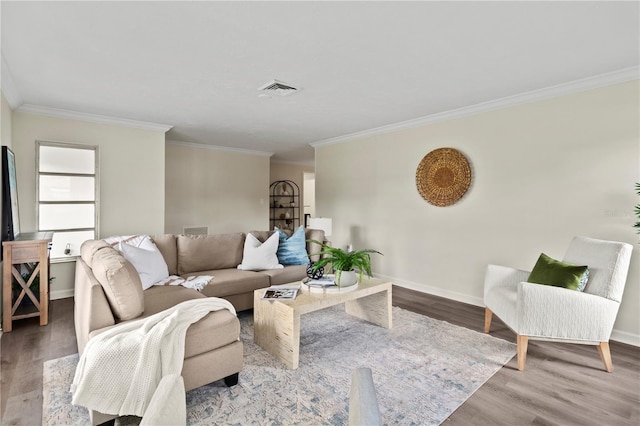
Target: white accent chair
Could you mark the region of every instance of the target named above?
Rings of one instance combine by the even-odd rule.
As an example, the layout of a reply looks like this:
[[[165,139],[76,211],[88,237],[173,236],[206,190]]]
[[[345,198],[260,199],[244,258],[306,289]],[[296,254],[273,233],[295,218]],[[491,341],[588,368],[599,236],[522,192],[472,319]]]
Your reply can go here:
[[[489,334],[491,321],[494,312],[517,336],[517,356],[518,370],[524,371],[528,340],[537,340],[596,345],[606,370],[613,371],[609,345],[609,340],[617,314],[625,285],[631,257],[632,248],[630,244],[583,237],[574,237],[562,260],[567,263],[589,266],[589,278],[584,292],[526,282],[529,272],[502,266],[489,265],[486,272],[484,287],[485,319],[484,331]]]

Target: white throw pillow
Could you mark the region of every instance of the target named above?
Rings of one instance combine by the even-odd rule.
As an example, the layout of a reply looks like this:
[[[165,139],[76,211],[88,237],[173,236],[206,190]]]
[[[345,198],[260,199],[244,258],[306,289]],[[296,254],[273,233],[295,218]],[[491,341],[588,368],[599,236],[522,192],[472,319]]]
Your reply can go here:
[[[278,248],[279,241],[279,237],[277,233],[273,233],[263,244],[252,234],[247,234],[245,241],[242,262],[237,268],[243,270],[253,270],[282,269],[283,265],[279,264],[276,253]]]
[[[163,256],[151,240],[147,239],[141,243],[140,247],[136,247],[127,243],[121,242],[118,248],[124,256],[134,267],[140,276],[142,284],[143,290],[147,289],[157,282],[166,279],[169,275],[168,268]]]
[[[135,235],[123,236],[113,236],[105,238],[104,237],[104,241],[120,251],[119,246],[120,243],[125,243],[135,247],[142,247],[142,244],[147,240],[153,244],[148,235],[140,234]]]

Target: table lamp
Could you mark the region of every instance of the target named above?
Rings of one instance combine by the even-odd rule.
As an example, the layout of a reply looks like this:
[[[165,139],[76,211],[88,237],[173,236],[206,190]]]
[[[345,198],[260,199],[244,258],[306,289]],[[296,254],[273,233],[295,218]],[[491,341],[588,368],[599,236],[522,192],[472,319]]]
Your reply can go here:
[[[308,223],[308,228],[322,230],[324,231],[325,237],[327,240],[332,234],[332,218],[309,218]]]

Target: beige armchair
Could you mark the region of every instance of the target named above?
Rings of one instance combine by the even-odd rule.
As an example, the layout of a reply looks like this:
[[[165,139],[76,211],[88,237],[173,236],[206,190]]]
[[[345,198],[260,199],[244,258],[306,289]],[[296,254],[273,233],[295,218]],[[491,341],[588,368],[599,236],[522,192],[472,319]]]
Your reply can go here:
[[[485,318],[484,332],[489,333],[493,313],[517,334],[517,350],[518,370],[524,371],[528,341],[537,340],[596,345],[606,370],[613,371],[609,345],[609,341],[624,290],[631,257],[632,248],[631,244],[600,240],[584,237],[575,237],[566,252],[563,262],[589,266],[589,279],[583,292],[547,285],[528,283],[529,272],[501,266],[489,265],[486,272],[484,288]]]

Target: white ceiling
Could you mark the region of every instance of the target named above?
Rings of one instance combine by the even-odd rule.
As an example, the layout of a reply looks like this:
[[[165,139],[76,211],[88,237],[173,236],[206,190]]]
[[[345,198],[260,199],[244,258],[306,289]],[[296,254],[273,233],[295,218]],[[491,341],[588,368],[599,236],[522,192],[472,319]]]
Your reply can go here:
[[[13,107],[31,105],[171,125],[166,139],[275,153],[274,159],[306,163],[314,158],[311,143],[431,115],[639,65],[639,2],[138,2],[1,2],[3,89]],[[289,97],[260,97],[257,88],[275,78],[303,89]]]

